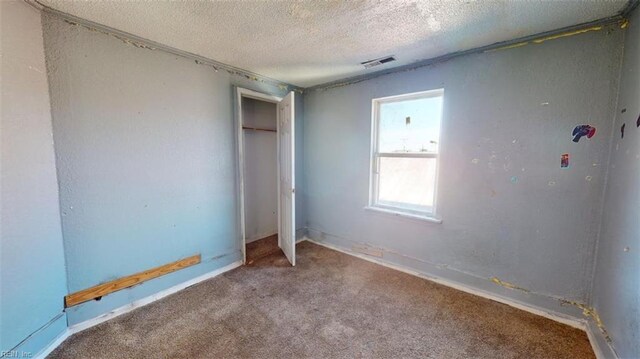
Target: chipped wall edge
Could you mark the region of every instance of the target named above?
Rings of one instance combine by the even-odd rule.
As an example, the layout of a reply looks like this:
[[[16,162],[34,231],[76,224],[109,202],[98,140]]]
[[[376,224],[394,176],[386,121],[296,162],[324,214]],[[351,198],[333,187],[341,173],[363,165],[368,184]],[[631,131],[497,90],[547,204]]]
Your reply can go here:
[[[136,47],[151,50],[158,50],[189,59],[194,60],[196,64],[210,66],[216,71],[222,70],[227,71],[230,75],[234,75],[289,91],[294,91],[300,93],[305,92],[303,88],[271,78],[246,70],[226,64],[189,52],[185,51],[166,45],[126,32],[63,12],[52,8],[43,4],[38,0],[22,0],[40,11],[56,16],[64,20],[68,24],[76,26],[81,26],[90,30],[99,32],[106,35],[112,36],[126,43]]]
[[[600,31],[607,28],[618,27],[624,30],[628,25],[628,21],[627,17],[629,14],[628,8],[634,9],[635,7],[631,5],[640,1],[640,0],[631,0],[628,6],[616,15],[588,22],[561,28],[549,31],[491,44],[466,50],[459,51],[397,67],[370,73],[355,76],[337,80],[313,86],[307,87],[306,91],[316,90],[320,91],[354,84],[390,74],[409,71],[445,62],[461,56],[498,51],[517,48],[529,45],[535,45],[557,39],[581,34],[594,31]]]
[[[54,9],[43,4],[38,0],[23,0],[28,4],[41,11],[53,14],[71,22],[124,39],[135,44],[140,44],[147,48],[164,51],[169,53],[194,60],[199,64],[212,66],[217,72],[218,68],[226,70],[233,75],[238,75],[284,89],[286,86],[287,90],[303,93],[308,90],[323,90],[350,85],[389,74],[413,70],[443,62],[465,55],[511,49],[533,44],[538,44],[559,38],[576,35],[591,31],[598,31],[609,25],[617,25],[624,30],[628,25],[628,16],[640,6],[640,0],[630,0],[625,7],[616,15],[580,24],[565,27],[549,31],[461,51],[459,51],[401,66],[366,74],[341,79],[303,88],[232,66],[185,51],[165,45],[125,32],[103,25]]]

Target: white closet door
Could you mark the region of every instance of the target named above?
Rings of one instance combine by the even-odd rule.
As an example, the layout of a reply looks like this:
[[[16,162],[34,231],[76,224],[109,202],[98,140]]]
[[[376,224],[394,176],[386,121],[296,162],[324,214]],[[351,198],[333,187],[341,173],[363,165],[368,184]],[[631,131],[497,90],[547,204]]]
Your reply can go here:
[[[277,123],[278,145],[278,204],[279,208],[278,231],[279,235],[278,240],[279,247],[282,249],[292,266],[295,266],[295,173],[294,169],[295,157],[294,120],[294,93],[290,92],[278,105],[278,119]]]

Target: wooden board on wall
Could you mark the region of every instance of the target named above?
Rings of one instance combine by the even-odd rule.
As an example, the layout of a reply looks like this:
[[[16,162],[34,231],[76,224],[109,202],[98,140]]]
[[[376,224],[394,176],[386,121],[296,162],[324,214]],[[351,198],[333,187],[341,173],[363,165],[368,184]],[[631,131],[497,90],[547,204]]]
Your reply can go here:
[[[189,257],[161,266],[121,278],[70,294],[65,297],[65,307],[69,307],[98,298],[116,291],[124,289],[181,269],[201,263],[201,256],[199,254]]]

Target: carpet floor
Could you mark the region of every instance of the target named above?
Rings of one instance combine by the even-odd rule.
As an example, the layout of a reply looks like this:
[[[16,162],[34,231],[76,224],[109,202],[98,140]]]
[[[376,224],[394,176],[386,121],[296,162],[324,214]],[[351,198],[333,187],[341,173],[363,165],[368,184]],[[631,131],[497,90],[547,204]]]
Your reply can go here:
[[[72,336],[53,352],[48,358],[399,358],[595,358],[587,337],[583,331],[489,300],[468,294],[307,242],[297,245],[297,267],[288,267],[282,252],[275,252],[254,260],[251,265],[241,267]]]

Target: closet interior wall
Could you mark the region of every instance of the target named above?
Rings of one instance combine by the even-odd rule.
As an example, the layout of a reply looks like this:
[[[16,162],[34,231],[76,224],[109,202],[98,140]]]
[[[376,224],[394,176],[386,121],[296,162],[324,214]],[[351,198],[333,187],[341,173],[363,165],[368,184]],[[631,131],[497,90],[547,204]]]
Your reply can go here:
[[[244,97],[242,101],[242,113],[244,144],[244,157],[245,229],[247,243],[276,234],[278,230],[277,221],[278,217],[277,208],[277,143],[276,126],[277,108],[276,104],[268,102]]]

